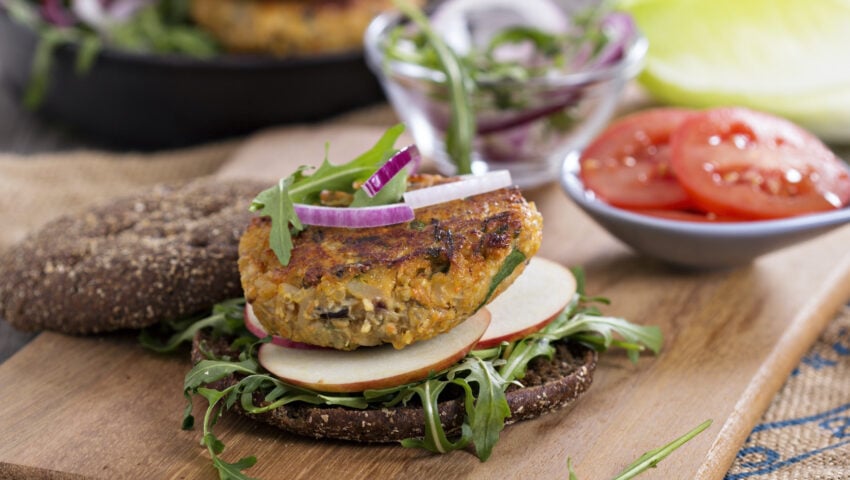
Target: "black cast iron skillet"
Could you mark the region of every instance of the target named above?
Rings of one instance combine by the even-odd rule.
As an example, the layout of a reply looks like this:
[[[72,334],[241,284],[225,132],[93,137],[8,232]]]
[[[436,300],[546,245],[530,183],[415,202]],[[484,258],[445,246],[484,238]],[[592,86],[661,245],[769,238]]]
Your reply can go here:
[[[256,56],[224,55],[206,60],[178,56],[146,55],[107,50],[100,53],[92,69],[84,74],[76,73],[74,67],[77,48],[66,44],[55,51],[47,94],[37,113],[50,121],[61,124],[75,134],[107,147],[149,150],[178,147],[245,134],[267,126],[287,123],[316,121],[381,100],[383,96],[378,82],[367,68],[360,52],[290,59]],[[0,8],[0,82],[18,98],[22,97],[30,76],[30,66],[38,39],[35,33],[9,19]]]

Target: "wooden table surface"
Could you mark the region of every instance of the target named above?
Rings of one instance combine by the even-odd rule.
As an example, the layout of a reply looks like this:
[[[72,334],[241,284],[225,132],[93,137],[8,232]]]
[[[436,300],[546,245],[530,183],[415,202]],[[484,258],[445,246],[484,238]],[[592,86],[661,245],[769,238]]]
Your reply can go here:
[[[601,376],[592,394],[594,401],[579,405],[582,416],[553,417],[540,422],[516,427],[513,434],[505,439],[503,450],[525,452],[520,446],[530,437],[539,436],[541,425],[556,425],[546,433],[550,441],[545,444],[558,446],[564,432],[574,430],[580,418],[592,418],[601,422],[627,418],[612,395],[604,395],[612,389],[628,390],[632,393],[643,393],[637,379],[647,382],[652,381],[652,371],[661,369],[669,374],[658,378],[684,380],[688,375],[676,377],[677,372],[667,367],[680,365],[690,351],[683,342],[708,337],[699,330],[729,325],[744,331],[754,327],[744,316],[734,314],[735,310],[723,307],[717,300],[727,299],[743,285],[753,289],[752,296],[737,296],[738,307],[745,307],[759,313],[756,317],[760,326],[775,325],[777,321],[791,333],[802,333],[807,326],[822,326],[839,303],[847,301],[847,258],[841,246],[845,244],[846,233],[826,241],[821,246],[844,266],[840,268],[825,262],[821,265],[806,265],[806,259],[819,250],[818,246],[802,247],[786,257],[771,257],[753,267],[730,273],[710,274],[698,280],[672,272],[639,258],[619,264],[628,268],[612,268],[619,256],[628,255],[624,249],[606,237],[604,250],[597,241],[583,240],[566,225],[558,226],[557,237],[572,238],[578,247],[564,251],[550,240],[546,247],[547,255],[568,264],[578,259],[593,259],[587,267],[593,274],[592,285],[620,300],[614,313],[627,315],[628,310],[645,321],[652,318],[654,309],[660,308],[675,309],[681,300],[688,300],[690,306],[680,314],[702,321],[686,328],[677,324],[675,316],[662,320],[668,330],[676,333],[668,340],[672,347],[677,343],[680,348],[671,348],[660,360],[647,360],[644,374],[635,375],[634,367],[617,357],[607,360],[605,375]],[[739,389],[714,393],[729,396],[726,402],[717,402],[711,399],[711,391],[696,382],[687,391],[690,398],[679,400],[698,407],[693,417],[677,422],[689,425],[709,414],[717,420],[714,433],[692,444],[690,454],[668,460],[669,471],[694,471],[694,466],[701,465],[699,478],[718,478],[729,461],[730,448],[720,449],[717,445],[740,442],[758,417],[757,409],[746,408],[747,402],[758,403],[762,410],[770,400],[759,390],[775,392],[783,380],[776,375],[767,382],[764,367],[779,367],[787,375],[794,363],[782,359],[783,354],[798,358],[817,333],[805,331],[806,341],[801,342],[781,333],[784,328],[778,328],[768,337],[758,337],[764,348],[752,347],[762,353],[749,364],[737,366],[742,378]],[[29,153],[55,151],[90,145],[36,118],[19,107],[8,91],[0,84],[0,153]],[[604,433],[640,427],[612,423],[605,427],[600,435],[587,439],[585,447],[570,449],[570,453],[582,460],[586,468],[592,466],[600,468],[616,457],[617,464],[627,460],[616,455],[632,454],[647,446],[635,444],[625,449],[606,444]],[[544,461],[534,455],[519,457],[509,456],[483,466],[465,457],[456,456],[449,460],[430,463],[432,473],[446,473],[441,465],[450,465],[473,476],[482,478],[503,468],[510,469],[513,463],[546,468],[551,473],[562,472],[562,465]],[[658,397],[638,397],[629,408],[641,411],[645,416],[648,437],[658,437],[648,446],[655,446],[667,431],[652,427],[669,421],[669,412],[656,409]],[[17,332],[0,318],[0,362],[3,362],[34,339],[36,335]],[[387,459],[399,456],[398,448],[371,450],[378,457],[386,457],[382,468],[389,468],[395,473],[423,460],[405,450],[393,464]],[[199,447],[191,434],[185,433],[179,444],[180,454],[171,468],[186,464],[186,455],[196,455]],[[568,207],[560,196],[544,195],[539,198],[543,210],[562,212]],[[52,349],[51,342],[90,342],[90,340],[69,338],[47,334],[32,345],[44,349]],[[669,305],[648,300],[640,292],[663,283]],[[711,351],[705,349],[706,358],[701,359],[711,375],[718,376],[716,384],[722,384],[729,370],[707,367],[718,363],[711,361]],[[254,427],[227,422],[227,429],[238,438],[250,433]],[[181,472],[210,473],[207,461],[199,459]],[[781,281],[794,271],[812,268],[828,275],[824,278],[812,273],[803,273],[790,282]],[[257,447],[255,441],[233,442],[234,456],[242,450]],[[766,292],[773,291],[787,289],[782,302],[769,302]],[[358,453],[335,445],[332,450],[356,461]],[[182,370],[183,366],[170,360],[163,360],[164,364],[152,366]],[[722,337],[723,358],[732,358],[734,352],[726,351],[736,342],[726,343]],[[299,440],[269,440],[268,450],[275,444],[306,443]],[[264,468],[274,468],[276,462],[269,460],[270,451],[266,451]],[[302,453],[315,451],[315,445],[309,443],[296,451]],[[163,467],[168,476],[180,477],[180,471]],[[809,299],[801,292],[811,287],[809,294],[824,298]],[[562,455],[566,450],[557,448],[547,453]],[[174,452],[174,445],[163,443],[164,448]],[[723,409],[711,410],[717,403],[723,403]],[[587,431],[599,432],[599,428],[587,426]],[[145,354],[133,353],[134,362]],[[614,252],[609,255],[599,255],[600,250]],[[16,357],[17,362],[9,362],[8,366],[25,361]],[[52,466],[60,469],[65,465],[60,462]],[[12,458],[22,457],[23,452],[17,452]],[[617,407],[615,411],[605,409],[611,406]],[[324,472],[316,465],[316,473]],[[839,153],[848,158],[846,150]],[[361,458],[365,466],[368,459]],[[586,229],[596,228],[585,224]],[[153,364],[161,360],[149,360]],[[162,422],[174,420],[169,417]],[[647,282],[647,274],[652,278]]]

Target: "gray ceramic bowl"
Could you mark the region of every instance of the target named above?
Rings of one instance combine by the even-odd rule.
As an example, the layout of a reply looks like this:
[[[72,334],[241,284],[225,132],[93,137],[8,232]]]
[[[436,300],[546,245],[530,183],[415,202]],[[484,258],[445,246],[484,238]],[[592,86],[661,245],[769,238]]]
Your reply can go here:
[[[850,207],[830,212],[778,220],[704,223],[663,219],[635,213],[614,207],[596,198],[591,191],[586,190],[579,176],[579,154],[572,154],[564,162],[560,178],[562,187],[570,198],[602,227],[638,252],[672,264],[698,268],[722,268],[745,264],[759,256],[811,238],[850,222]]]

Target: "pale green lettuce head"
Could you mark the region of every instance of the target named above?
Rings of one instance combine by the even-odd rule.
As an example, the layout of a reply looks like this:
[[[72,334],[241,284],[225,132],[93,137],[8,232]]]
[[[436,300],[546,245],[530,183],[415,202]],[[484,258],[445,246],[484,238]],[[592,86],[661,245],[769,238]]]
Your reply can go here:
[[[850,142],[850,0],[620,0],[619,7],[632,14],[639,28],[650,41],[650,48],[640,82],[653,96],[662,102],[698,108],[725,105],[739,105],[774,113],[792,120],[828,141]]]

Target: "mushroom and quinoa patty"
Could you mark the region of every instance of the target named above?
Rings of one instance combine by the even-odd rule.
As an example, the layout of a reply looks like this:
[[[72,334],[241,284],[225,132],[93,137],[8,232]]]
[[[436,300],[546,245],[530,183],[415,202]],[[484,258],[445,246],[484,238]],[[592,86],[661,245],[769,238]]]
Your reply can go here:
[[[516,249],[529,259],[537,252],[542,238],[542,217],[533,204],[526,201],[517,188],[508,188],[418,209],[414,221],[379,228],[353,229],[309,226],[293,238],[294,246],[290,263],[283,267],[269,246],[270,221],[267,217],[255,218],[239,243],[239,267],[244,292],[258,319],[269,333],[301,342],[344,350],[387,343],[399,348],[450,330],[507,287],[523,270],[526,262],[521,262],[499,285],[488,299],[492,283],[510,254]],[[443,181],[433,176],[413,176],[410,188]]]

